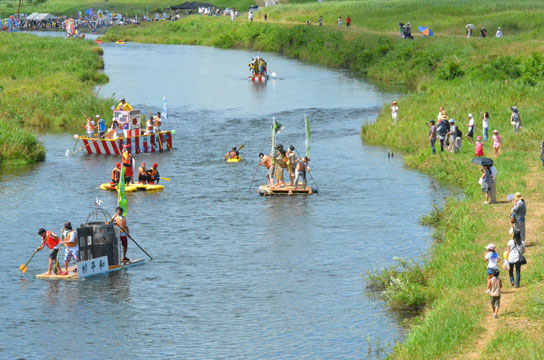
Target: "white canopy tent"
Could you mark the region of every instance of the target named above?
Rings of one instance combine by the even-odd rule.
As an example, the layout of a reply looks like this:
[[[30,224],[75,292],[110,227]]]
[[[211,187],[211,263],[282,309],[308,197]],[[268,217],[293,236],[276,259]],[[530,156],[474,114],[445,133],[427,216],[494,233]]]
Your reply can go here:
[[[54,15],[47,13],[33,13],[27,17],[26,20],[31,21],[45,21],[57,19],[58,17]]]

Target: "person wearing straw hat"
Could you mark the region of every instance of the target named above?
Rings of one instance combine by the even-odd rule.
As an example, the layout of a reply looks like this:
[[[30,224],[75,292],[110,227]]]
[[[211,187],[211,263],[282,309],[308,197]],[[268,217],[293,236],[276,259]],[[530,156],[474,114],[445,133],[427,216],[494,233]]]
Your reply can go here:
[[[398,106],[396,101],[393,101],[390,110],[391,108],[391,112],[393,123],[394,121],[395,125],[398,119]]]
[[[510,218],[513,225],[514,231],[519,229],[520,233],[521,241],[524,242],[525,240],[525,224],[526,208],[526,204],[520,192],[516,192],[513,200],[514,206],[511,212]]]

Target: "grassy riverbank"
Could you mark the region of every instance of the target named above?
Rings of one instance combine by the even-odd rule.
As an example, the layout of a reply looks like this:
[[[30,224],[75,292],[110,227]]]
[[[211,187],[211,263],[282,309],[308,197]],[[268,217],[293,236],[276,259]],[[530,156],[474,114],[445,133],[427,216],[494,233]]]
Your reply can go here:
[[[387,2],[366,1],[300,5],[277,8],[268,12],[275,23],[249,23],[240,18],[233,24],[226,19],[192,18],[173,23],[154,24],[137,28],[111,29],[105,39],[158,43],[207,45],[228,48],[246,48],[278,52],[303,61],[339,68],[346,68],[375,80],[404,85],[411,90],[399,100],[400,122],[392,125],[387,104],[375,124],[363,126],[362,135],[366,143],[387,146],[404,153],[407,165],[429,174],[443,183],[457,186],[465,192],[464,201],[450,199],[443,209],[426,220],[435,226],[435,243],[420,275],[407,278],[395,291],[408,295],[402,301],[425,305],[424,312],[415,321],[404,342],[396,346],[392,357],[406,359],[462,358],[539,358],[544,351],[544,341],[541,335],[544,328],[544,281],[543,251],[538,241],[543,229],[544,203],[538,183],[542,170],[539,159],[539,146],[543,136],[541,114],[544,109],[539,97],[544,89],[544,59],[540,53],[544,43],[539,19],[544,6],[541,2],[529,1],[496,3],[488,0],[474,4],[468,1],[398,1]],[[477,179],[480,175],[479,168],[471,163],[474,148],[465,140],[461,153],[431,155],[428,143],[426,122],[436,118],[439,106],[444,106],[450,116],[457,120],[466,135],[467,113],[475,114],[478,136],[481,132],[480,112],[487,111],[491,114],[491,130],[498,129],[503,137],[503,145],[496,163],[499,172],[497,186],[499,205],[484,205]],[[486,278],[483,258],[484,246],[491,242],[496,244],[501,255],[510,237],[508,216],[511,204],[505,202],[506,194],[521,191],[527,200],[529,210],[527,221],[528,265],[523,268],[521,289],[512,289],[503,270],[502,278],[505,285],[500,319],[492,319],[485,290]],[[396,23],[411,21],[415,30],[419,24],[431,26],[438,33],[433,39],[399,40]],[[491,39],[463,38],[464,24],[487,25]],[[509,122],[510,108],[516,104],[522,113],[523,131],[514,137]],[[333,25],[338,15],[349,15],[355,20],[352,29],[340,31]],[[325,27],[293,25],[310,17],[314,23],[321,12],[325,17]],[[492,39],[497,26],[501,26],[506,38]],[[492,156],[490,144],[485,146],[485,155]]]
[[[27,163],[44,160],[44,148],[27,129],[47,130],[52,128],[81,131],[80,126],[85,124],[84,117],[100,113],[109,113],[112,101],[95,97],[94,86],[107,82],[107,77],[98,71],[104,67],[100,54],[102,50],[90,42],[57,38],[40,38],[30,34],[0,33],[0,109],[0,164]]]

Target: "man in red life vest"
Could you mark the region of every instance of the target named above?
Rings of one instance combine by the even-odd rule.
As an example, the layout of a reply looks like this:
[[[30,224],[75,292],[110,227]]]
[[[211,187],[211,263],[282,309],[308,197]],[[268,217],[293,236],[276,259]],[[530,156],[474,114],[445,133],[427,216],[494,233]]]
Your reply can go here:
[[[133,174],[134,162],[133,158],[132,157],[128,150],[129,146],[128,145],[124,145],[124,147],[122,155],[122,164],[124,168],[125,166],[125,176],[124,180],[126,185],[127,185],[131,182]]]
[[[42,239],[42,242],[38,250],[39,251],[43,249],[45,245],[51,249],[49,256],[49,263],[47,275],[51,275],[52,267],[54,262],[56,262],[55,270],[55,274],[57,274],[57,267],[58,265],[57,258],[59,247],[60,240],[56,234],[50,231],[46,231],[43,227],[38,232]]]

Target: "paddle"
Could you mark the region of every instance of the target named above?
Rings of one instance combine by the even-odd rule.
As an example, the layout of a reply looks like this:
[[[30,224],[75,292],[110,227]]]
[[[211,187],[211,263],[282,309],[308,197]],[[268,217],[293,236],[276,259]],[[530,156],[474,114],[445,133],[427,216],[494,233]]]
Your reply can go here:
[[[170,178],[159,177],[160,179],[168,181],[172,181],[171,180]]]
[[[255,177],[259,167],[259,163],[258,163],[252,179],[252,181],[248,190],[248,192],[251,190]]]
[[[150,259],[151,260],[153,259],[151,255],[150,255],[129,235],[127,231],[123,229],[123,228],[116,223],[113,223],[113,224],[121,229],[127,236],[128,237],[137,245],[139,249],[143,251]]]
[[[307,171],[307,173],[310,177],[316,187],[317,190],[321,193],[317,184],[313,178],[312,173],[311,175],[310,171]],[[301,157],[296,148],[295,149],[295,150],[299,158],[301,158]]]
[[[39,250],[39,246],[34,252],[32,255],[25,264],[21,264],[19,268],[23,274],[27,271],[27,266],[30,262],[34,256]],[[44,240],[40,246],[46,241]]]

